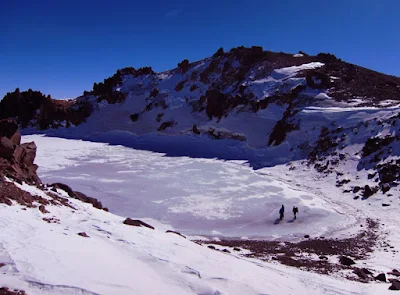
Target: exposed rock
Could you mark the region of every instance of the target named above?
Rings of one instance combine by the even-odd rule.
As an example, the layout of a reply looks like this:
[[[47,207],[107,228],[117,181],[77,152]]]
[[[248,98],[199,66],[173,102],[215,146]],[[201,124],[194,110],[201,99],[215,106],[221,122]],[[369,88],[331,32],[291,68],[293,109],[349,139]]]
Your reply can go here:
[[[369,276],[373,274],[367,269],[365,268],[362,269],[356,268],[353,272],[359,277],[364,280],[368,280],[370,278]]]
[[[223,249],[222,252],[228,253],[232,253],[227,249]]]
[[[166,233],[173,233],[180,236],[184,238],[187,238],[185,236],[178,232],[170,230],[167,230]]]
[[[59,225],[60,221],[60,220],[56,218],[43,218],[42,220],[46,221],[46,222],[51,224],[52,223],[58,223]]]
[[[279,145],[285,140],[288,133],[296,129],[296,125],[288,123],[285,119],[282,119],[277,122],[274,127],[270,135],[269,142],[268,144],[277,146]]]
[[[379,178],[382,184],[388,184],[400,179],[400,160],[394,160],[392,161],[387,163],[381,164],[378,165],[378,168]],[[390,185],[386,187],[390,189]]]
[[[215,246],[211,245],[208,245],[208,248],[216,250],[214,249],[216,249]]]
[[[308,235],[304,235],[304,238],[308,238],[307,239],[311,237]]]
[[[175,91],[179,92],[180,91],[183,89],[184,85],[186,82],[186,80],[184,80],[179,82],[178,82],[176,86],[175,87]]]
[[[199,135],[200,133],[200,132],[195,124],[194,126],[193,124],[192,131],[193,133]]]
[[[10,288],[5,287],[1,287],[0,290],[0,295],[27,295],[25,291],[15,289],[13,290],[8,289]]]
[[[10,118],[6,119],[0,120],[0,137],[6,137],[11,140],[13,144],[19,145],[21,140],[21,135],[18,129],[18,125],[15,121]]]
[[[366,198],[367,198],[373,195],[374,193],[370,187],[369,185],[365,185],[363,192],[363,197]]]
[[[350,258],[345,256],[341,256],[339,259],[340,263],[343,265],[350,266],[355,264],[354,260],[353,260]]]
[[[375,280],[384,282],[388,281],[386,279],[386,277],[385,273],[381,273],[375,277]]]
[[[377,137],[371,138],[369,138],[366,142],[362,150],[362,157],[366,157],[379,150],[383,148],[382,147],[386,146],[393,142],[394,138],[395,137],[387,136],[384,138]]]
[[[389,204],[383,203],[382,205],[383,207],[387,207],[391,205]]]
[[[79,233],[78,234],[78,235],[84,237],[89,238],[89,237],[85,232],[81,232]]]
[[[198,88],[199,87],[195,84],[191,85],[191,86],[189,90],[192,92]]]
[[[39,208],[40,211],[44,214],[49,213],[49,211],[47,211],[44,205],[40,205]]]
[[[390,272],[388,272],[388,274],[400,277],[400,271],[396,270],[398,269],[394,269]]]
[[[11,140],[8,138],[3,136],[3,137],[0,138],[0,157],[4,158],[8,160],[11,160],[13,157],[15,147]]]
[[[199,100],[205,99],[207,104],[206,107],[206,112],[209,118],[211,119],[212,117],[221,118],[225,112],[226,106],[225,104],[227,100],[227,96],[224,94],[216,90],[208,90],[204,98],[203,97]]]
[[[31,143],[25,143],[20,146],[25,150],[25,153],[22,159],[22,163],[28,166],[29,166],[33,165],[35,157],[36,157],[37,146],[36,145],[34,142],[29,142]]]
[[[49,185],[55,189],[59,188],[60,189],[65,191],[72,198],[77,199],[83,202],[91,204],[96,208],[98,209],[102,209],[106,211],[108,211],[108,209],[103,207],[101,202],[99,201],[95,198],[86,196],[86,195],[80,192],[74,191],[67,185],[66,185],[62,183],[54,183],[54,184]]]
[[[163,122],[158,129],[158,131],[161,131],[173,126],[177,123],[173,121],[166,121],[168,122]]]
[[[155,98],[159,93],[159,89],[158,88],[154,88],[150,93],[150,98]]]
[[[154,227],[140,220],[133,220],[129,218],[127,218],[123,223],[127,225],[140,227],[143,226],[154,230]]]
[[[139,114],[134,114],[130,115],[130,118],[132,122],[136,122],[138,120],[139,116]]]
[[[233,250],[236,251],[241,251],[241,249],[236,247],[234,247]]]
[[[391,281],[390,279],[391,285],[389,288],[389,290],[400,290],[400,281],[398,280],[392,279]]]
[[[178,67],[181,71],[182,74],[185,74],[188,70],[190,66],[189,61],[188,59],[184,59],[182,62],[178,63]]]
[[[388,183],[384,183],[381,185],[381,189],[383,193],[385,193],[389,191],[391,187],[390,186]]]
[[[15,162],[21,163],[22,162],[24,157],[26,153],[26,151],[23,147],[19,146],[16,146],[14,151],[13,154],[13,155]]]
[[[5,263],[0,263],[0,268],[6,265]]]
[[[41,182],[36,173],[37,165],[33,164],[36,154],[36,145],[33,143],[26,143],[19,146],[20,138],[20,134],[17,128],[18,126],[13,120],[8,119],[4,120],[0,120],[0,134],[6,135],[1,137],[0,138],[0,175],[5,175],[21,183],[24,181],[29,184],[40,184]]]
[[[318,257],[320,258],[318,259],[324,260],[328,260],[328,257],[324,255],[322,255]]]

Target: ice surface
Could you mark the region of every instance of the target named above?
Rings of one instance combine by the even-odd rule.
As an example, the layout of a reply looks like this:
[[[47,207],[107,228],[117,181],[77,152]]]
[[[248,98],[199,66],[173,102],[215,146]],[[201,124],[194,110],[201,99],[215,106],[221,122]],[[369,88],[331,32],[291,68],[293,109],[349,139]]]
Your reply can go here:
[[[121,146],[113,146],[105,144],[40,136],[24,136],[23,141],[35,141],[38,147],[36,162],[39,166],[39,175],[46,183],[61,182],[98,199],[113,212],[120,215],[138,218],[147,217],[162,221],[187,234],[212,235],[215,230],[223,236],[236,237],[273,237],[277,236],[300,237],[305,234],[322,235],[353,224],[355,220],[350,216],[342,216],[339,208],[311,192],[303,191],[287,182],[283,182],[277,177],[264,175],[252,169],[242,161],[225,161],[214,159],[195,159],[187,157],[167,157],[159,153],[136,150]],[[277,225],[278,211],[282,203],[287,207],[286,219]],[[291,206],[298,206],[301,212],[297,221],[292,223]]]

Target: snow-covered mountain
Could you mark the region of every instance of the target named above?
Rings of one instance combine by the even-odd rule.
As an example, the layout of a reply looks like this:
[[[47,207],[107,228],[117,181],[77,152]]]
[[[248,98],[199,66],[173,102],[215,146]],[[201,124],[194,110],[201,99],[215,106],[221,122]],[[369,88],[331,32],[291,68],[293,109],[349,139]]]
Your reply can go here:
[[[347,63],[328,53],[310,57],[304,53],[290,54],[268,52],[259,47],[246,48],[240,47],[227,52],[220,49],[211,57],[194,63],[184,60],[173,70],[156,74],[151,68],[125,68],[74,100],[58,101],[34,91],[9,93],[0,103],[0,117],[13,117],[22,129],[24,144],[20,144],[16,125],[9,120],[1,126],[2,184],[0,203],[0,267],[4,274],[0,279],[0,285],[25,290],[29,294],[361,294],[382,294],[389,288],[400,289],[395,268],[399,266],[400,231],[397,227],[400,204],[400,126],[400,78],[389,76]],[[300,206],[300,220],[288,219],[290,206],[283,223],[277,217],[281,203]],[[87,197],[63,185],[42,185],[33,162],[37,150],[32,140],[38,145],[39,176],[48,183],[62,182],[102,201]],[[126,217],[138,218],[156,228],[131,227],[123,223]],[[392,285],[379,283],[391,279]],[[181,232],[186,238],[167,230]],[[103,210],[103,205],[110,209],[110,213]],[[140,224],[131,220],[125,223]]]
[[[183,59],[176,69],[156,74],[150,67],[137,69],[129,68],[118,70],[116,74],[100,83],[95,83],[92,91],[75,100],[67,101],[56,101],[37,92],[10,93],[0,102],[0,117],[13,117],[22,125],[24,134],[41,132],[57,136],[105,142],[181,156],[245,160],[254,168],[270,167],[279,164],[287,164],[291,161],[302,160],[324,173],[337,173],[337,181],[344,191],[357,191],[364,196],[369,196],[377,190],[389,191],[396,186],[400,174],[399,151],[400,78],[382,74],[344,62],[330,54],[320,54],[311,57],[301,52],[295,55],[265,51],[260,47],[245,48],[241,47],[225,52],[220,48],[212,57],[193,63]],[[368,183],[369,188],[358,188],[359,184],[349,181],[344,172],[355,174]],[[349,170],[346,163],[349,158],[359,158],[357,165]]]

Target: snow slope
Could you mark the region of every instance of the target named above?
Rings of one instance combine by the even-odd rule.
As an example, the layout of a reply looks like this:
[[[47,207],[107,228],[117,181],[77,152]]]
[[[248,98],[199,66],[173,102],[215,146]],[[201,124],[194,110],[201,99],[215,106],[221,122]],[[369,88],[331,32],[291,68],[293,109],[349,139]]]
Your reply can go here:
[[[305,272],[280,265],[251,260],[209,249],[174,234],[164,232],[164,228],[155,223],[156,229],[132,227],[122,224],[123,218],[94,208],[77,200],[68,200],[75,209],[64,206],[45,206],[49,212],[45,216],[57,218],[59,222],[49,223],[42,220],[44,216],[37,208],[23,208],[17,204],[10,206],[0,203],[0,260],[6,264],[1,269],[0,282],[3,286],[25,290],[29,295],[42,294],[204,294],[354,294],[384,294],[387,284],[364,284]],[[36,187],[15,184],[22,189],[33,193],[42,194]],[[58,189],[57,195],[66,197],[66,193]],[[79,232],[85,232],[89,237],[78,236]]]

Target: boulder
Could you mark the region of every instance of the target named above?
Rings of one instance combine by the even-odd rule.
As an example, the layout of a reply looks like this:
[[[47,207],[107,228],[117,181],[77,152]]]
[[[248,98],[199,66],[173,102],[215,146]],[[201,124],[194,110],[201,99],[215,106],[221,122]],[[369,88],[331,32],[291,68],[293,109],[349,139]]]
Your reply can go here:
[[[369,185],[365,185],[363,192],[363,197],[366,198],[367,198],[373,195],[373,192]]]
[[[362,269],[357,268],[357,269],[354,270],[354,273],[359,277],[364,280],[368,280],[370,275],[373,274],[370,271],[364,268]]]
[[[391,187],[390,184],[386,183],[384,183],[381,185],[381,189],[383,193],[385,193],[390,190]]]
[[[389,288],[389,290],[400,290],[400,281],[395,279],[391,279],[393,280],[390,280],[392,284],[391,285]]]
[[[85,232],[81,232],[79,233],[78,234],[78,235],[84,237],[89,238],[89,237]]]
[[[354,260],[353,260],[350,258],[345,256],[341,256],[339,259],[340,263],[343,265],[350,266],[355,264]]]
[[[40,211],[44,214],[49,213],[49,211],[47,211],[44,205],[40,205],[39,208]]]
[[[129,218],[127,218],[123,223],[127,225],[140,227],[143,226],[154,230],[154,227],[140,220],[133,220]]]
[[[386,275],[383,273],[381,273],[375,277],[375,280],[384,282],[388,281],[386,279]]]

